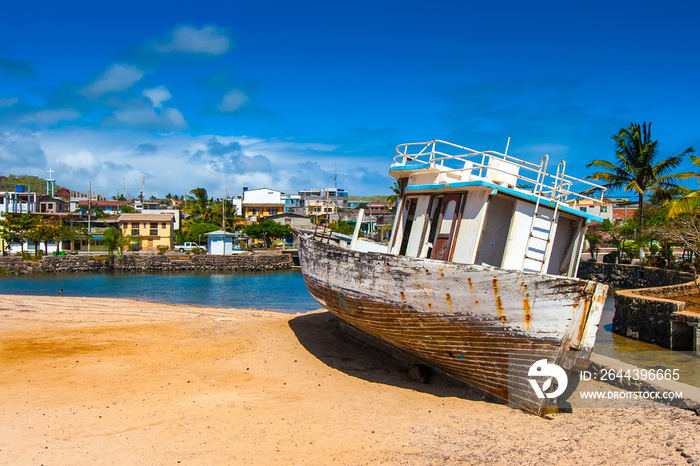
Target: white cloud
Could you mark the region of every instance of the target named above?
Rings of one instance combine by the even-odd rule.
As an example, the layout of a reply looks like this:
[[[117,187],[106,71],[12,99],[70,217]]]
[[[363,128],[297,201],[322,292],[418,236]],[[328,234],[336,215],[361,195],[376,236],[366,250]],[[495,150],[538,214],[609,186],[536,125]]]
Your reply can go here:
[[[126,125],[107,131],[82,128],[57,128],[29,134],[0,134],[0,164],[3,174],[20,173],[43,176],[50,167],[54,170],[58,185],[85,192],[89,180],[95,192],[110,197],[126,191],[127,195],[137,195],[141,187],[141,175],[146,179],[145,195],[163,196],[167,193],[184,194],[197,187],[205,187],[211,196],[221,197],[227,189],[231,195],[240,194],[243,186],[254,188],[265,186],[292,194],[303,188],[319,188],[331,185],[336,160],[326,152],[310,150],[308,144],[255,138],[213,135],[194,136],[177,132],[166,135],[147,134]],[[339,187],[348,189],[353,194],[377,194],[376,186],[388,189],[392,181],[386,176],[387,160],[377,162],[363,161],[364,168],[359,166],[354,158],[339,158],[337,162]],[[147,111],[132,109],[131,113],[121,114],[133,123],[150,124],[152,118]],[[157,147],[157,151],[143,151],[143,145]]]
[[[187,25],[176,27],[171,33],[170,36],[166,42],[158,43],[154,45],[154,49],[158,52],[165,53],[177,52],[184,53],[215,55],[220,55],[226,52],[230,46],[230,40],[224,30],[215,26],[206,26],[199,29]]]
[[[163,86],[156,87],[158,88],[147,89],[143,91],[143,94],[152,101],[154,108],[162,108],[162,102],[166,101],[172,98],[172,94],[168,90],[167,88]]]
[[[138,108],[128,108],[116,110],[111,117],[105,120],[105,124],[110,125],[127,126],[131,126],[143,129],[160,130],[177,130],[187,128],[187,123],[183,115],[179,110],[171,108],[163,108],[157,109],[153,108],[142,107]]]
[[[22,123],[52,124],[61,121],[73,121],[78,119],[82,115],[74,109],[57,109],[55,110],[44,110],[23,115],[19,120]]]
[[[3,174],[31,174],[32,169],[43,168],[46,163],[46,159],[44,151],[39,143],[33,135],[15,133],[7,131],[0,133],[0,160]]]
[[[134,66],[125,64],[114,64],[92,83],[83,88],[82,93],[88,97],[98,97],[105,94],[123,91],[128,89],[143,77],[145,73],[140,69]]]
[[[97,170],[100,166],[100,160],[89,150],[85,149],[81,149],[76,152],[70,153],[65,153],[56,158],[57,162],[71,169],[73,171],[86,171],[91,173]]]
[[[243,107],[247,103],[249,99],[241,90],[233,89],[226,94],[223,98],[221,102],[218,106],[218,109],[222,112],[231,113],[236,111]]]

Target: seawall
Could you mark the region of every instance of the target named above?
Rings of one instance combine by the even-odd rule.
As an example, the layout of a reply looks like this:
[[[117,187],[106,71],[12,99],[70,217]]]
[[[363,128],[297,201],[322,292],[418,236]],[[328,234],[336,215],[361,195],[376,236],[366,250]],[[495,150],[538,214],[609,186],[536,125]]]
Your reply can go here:
[[[293,266],[293,261],[291,256],[287,254],[237,254],[228,256],[206,255],[182,256],[148,255],[100,256],[75,255],[59,256],[47,256],[38,261],[26,261],[19,257],[0,257],[0,268],[10,274],[19,275],[38,273],[102,272],[163,272],[186,271],[255,271],[289,269]]]
[[[591,280],[609,285],[613,288],[628,289],[649,288],[682,284],[693,280],[693,275],[689,273],[652,267],[648,267],[636,265],[602,263],[583,261],[579,264],[577,277],[582,279]]]
[[[688,351],[698,351],[700,336],[700,315],[686,310],[686,304],[682,297],[698,294],[692,274],[664,269],[634,265],[581,262],[578,271],[578,277],[607,284],[614,288],[624,289],[615,293],[615,311],[612,328],[613,332],[630,338],[672,349]]]

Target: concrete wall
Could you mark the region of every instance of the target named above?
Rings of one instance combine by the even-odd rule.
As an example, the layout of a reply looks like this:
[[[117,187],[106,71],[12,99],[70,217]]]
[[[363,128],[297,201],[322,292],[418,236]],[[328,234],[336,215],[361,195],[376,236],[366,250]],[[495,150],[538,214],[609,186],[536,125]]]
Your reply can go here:
[[[291,256],[287,254],[267,254],[263,255],[243,254],[238,254],[230,256],[197,255],[180,259],[163,255],[132,255],[105,257],[100,258],[83,255],[47,256],[38,262],[26,261],[19,257],[0,257],[0,268],[11,274],[18,275],[36,273],[86,272],[105,272],[120,271],[124,272],[197,271],[254,271],[288,269],[294,265]]]

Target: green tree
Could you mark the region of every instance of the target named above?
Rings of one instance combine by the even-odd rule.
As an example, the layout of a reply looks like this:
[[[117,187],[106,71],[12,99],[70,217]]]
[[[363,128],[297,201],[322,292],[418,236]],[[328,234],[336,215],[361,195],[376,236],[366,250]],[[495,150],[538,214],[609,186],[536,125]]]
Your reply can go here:
[[[25,232],[25,238],[30,242],[34,243],[34,255],[38,257],[39,245],[43,239],[44,234],[41,227],[38,223],[31,229]]]
[[[245,235],[254,238],[264,240],[267,247],[270,247],[273,238],[282,238],[287,237],[293,234],[292,228],[288,225],[284,225],[268,219],[261,222],[248,225],[244,230]]]
[[[393,207],[397,204],[398,200],[401,195],[401,188],[398,180],[397,179],[391,187],[392,194],[385,199],[389,202],[390,206],[391,207]]]
[[[193,222],[188,222],[187,227],[184,232],[184,237],[183,241],[188,241],[197,242],[201,241],[204,236],[205,239],[205,234],[214,231],[219,230],[220,226],[212,222],[197,221]]]
[[[342,234],[349,235],[353,235],[355,226],[354,223],[350,223],[345,221],[340,221],[329,224],[329,227],[335,232]]]
[[[224,231],[235,231],[241,223],[245,221],[245,219],[238,215],[237,209],[230,200],[226,199],[227,200],[219,200],[215,202],[211,209],[211,221],[221,226]],[[225,226],[224,223],[224,212],[225,214]]]
[[[686,193],[679,198],[674,200],[670,204],[670,208],[668,212],[668,218],[674,218],[680,215],[694,211],[700,204],[700,189],[697,189]],[[700,169],[700,158],[691,155],[690,158],[693,164]],[[700,173],[697,172],[692,174],[700,183]]]
[[[629,227],[632,222],[618,219],[613,222],[608,219],[604,219],[599,228],[600,231],[605,233],[610,237],[611,241],[615,246],[617,251],[616,258],[616,263],[621,259],[621,255],[623,248],[624,242],[632,236],[634,232],[634,229]]]
[[[588,168],[594,166],[606,170],[593,173],[588,178],[603,181],[605,186],[611,189],[622,189],[627,192],[635,192],[638,197],[638,225],[641,232],[644,215],[643,201],[648,194],[660,189],[667,190],[676,189],[679,180],[693,177],[692,173],[673,173],[674,169],[681,163],[684,155],[694,151],[691,147],[679,154],[657,162],[658,156],[657,141],[651,139],[651,123],[642,125],[631,123],[628,128],[623,128],[613,137],[616,149],[615,155],[616,163],[604,160],[594,160],[588,164]]]
[[[113,255],[114,249],[120,250],[120,241],[123,235],[120,229],[113,227],[109,227],[104,231],[103,236],[103,245],[107,248],[109,256]]]
[[[25,242],[30,240],[29,236],[35,237],[33,232],[38,224],[39,218],[30,213],[25,213],[20,215],[15,215],[7,214],[0,222],[0,230],[2,230],[2,238],[6,241],[8,249],[10,245],[9,243],[15,242],[20,244],[22,253]]]
[[[210,220],[212,216],[212,212],[210,203],[207,192],[205,188],[196,188],[190,191],[190,195],[186,196],[187,200],[187,205],[185,211],[186,213],[195,218],[200,218],[204,221]]]
[[[599,246],[602,240],[602,236],[600,234],[593,232],[587,232],[585,236],[589,246],[589,252],[593,258],[597,261],[598,256]]]

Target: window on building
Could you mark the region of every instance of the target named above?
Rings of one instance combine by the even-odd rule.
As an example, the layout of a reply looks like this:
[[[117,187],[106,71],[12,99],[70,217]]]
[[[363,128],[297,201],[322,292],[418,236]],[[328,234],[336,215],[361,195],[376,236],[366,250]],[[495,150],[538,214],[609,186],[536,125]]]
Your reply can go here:
[[[157,229],[158,227],[158,223],[156,222],[151,222],[150,224],[150,228],[153,229]]]
[[[600,211],[602,213],[607,213],[608,209],[607,206],[601,206]]]
[[[151,228],[149,231],[149,235],[152,236],[158,236],[158,232],[157,225],[156,223],[156,227],[155,229]]]
[[[587,207],[579,207],[579,209],[583,212],[587,212]]]
[[[166,229],[166,223],[162,223],[161,226],[162,229]]]
[[[140,230],[137,228],[132,228],[131,232],[131,236],[133,236],[135,237],[140,235]]]

